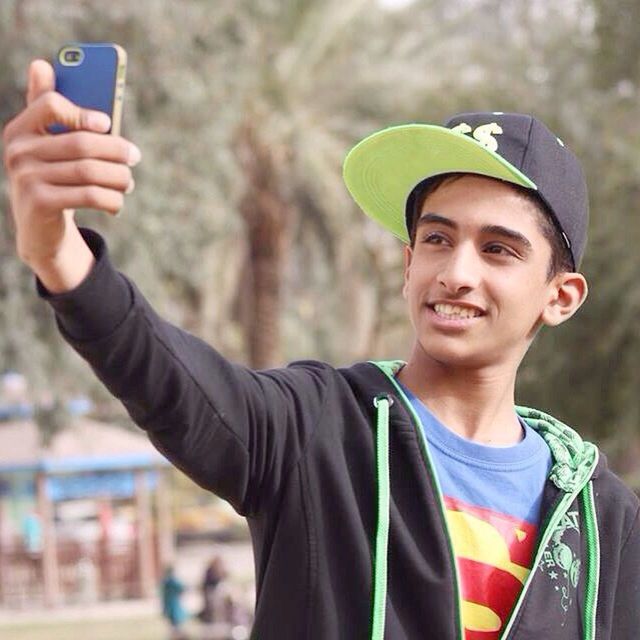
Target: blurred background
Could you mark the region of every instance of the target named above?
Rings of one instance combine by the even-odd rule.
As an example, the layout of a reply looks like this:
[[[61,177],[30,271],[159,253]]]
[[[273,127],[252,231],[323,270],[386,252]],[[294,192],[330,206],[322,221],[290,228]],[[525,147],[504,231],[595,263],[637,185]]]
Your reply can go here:
[[[0,4],[0,121],[5,122],[23,107],[27,65],[35,56],[50,59],[68,41],[114,41],[126,48],[129,57],[123,133],[142,149],[143,161],[135,170],[136,187],[119,219],[80,211],[78,221],[105,234],[116,265],[133,279],[162,315],[210,342],[230,358],[257,367],[277,366],[298,358],[319,358],[341,366],[361,359],[406,357],[412,336],[402,298],[402,245],[369,221],[350,200],[340,176],[346,150],[373,130],[403,122],[443,122],[450,114],[470,110],[526,111],[540,117],[582,159],[591,191],[590,241],[583,267],[591,288],[588,302],[568,324],[541,333],[521,369],[517,402],[542,407],[602,446],[615,470],[637,491],[640,486],[640,332],[637,319],[640,314],[640,4],[635,0],[268,0],[136,0],[3,0]],[[159,586],[170,564],[188,616],[185,629],[194,637],[243,638],[251,622],[253,566],[245,524],[229,507],[168,467],[57,334],[50,309],[36,298],[32,275],[15,257],[7,196],[2,195],[0,262],[0,639],[83,638],[90,619],[92,638],[147,639],[169,637],[159,612]],[[207,620],[206,569],[218,557],[209,579],[215,613]]]

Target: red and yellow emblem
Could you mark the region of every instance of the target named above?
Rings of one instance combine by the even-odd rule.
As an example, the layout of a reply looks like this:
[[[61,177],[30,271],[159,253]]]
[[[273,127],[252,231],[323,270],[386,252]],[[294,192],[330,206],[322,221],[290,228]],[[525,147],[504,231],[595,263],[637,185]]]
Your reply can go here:
[[[473,506],[453,498],[444,496],[449,528],[457,561],[461,584],[463,625],[465,629],[465,640],[497,640],[529,573],[536,540],[537,527],[520,519],[484,508]]]

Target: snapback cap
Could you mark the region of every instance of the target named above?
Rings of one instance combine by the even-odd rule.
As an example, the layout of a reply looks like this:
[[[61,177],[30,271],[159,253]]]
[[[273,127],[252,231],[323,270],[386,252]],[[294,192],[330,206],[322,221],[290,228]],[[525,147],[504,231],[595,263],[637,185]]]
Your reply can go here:
[[[351,195],[364,212],[403,241],[408,244],[407,216],[412,214],[411,207],[414,191],[425,180],[446,173],[471,173],[503,180],[535,191],[548,208],[571,254],[576,270],[580,264],[586,245],[588,221],[588,197],[585,179],[578,159],[542,122],[530,115],[498,112],[458,114],[449,119],[445,125],[410,124],[391,127],[372,134],[353,147],[346,157],[343,169],[344,180]]]

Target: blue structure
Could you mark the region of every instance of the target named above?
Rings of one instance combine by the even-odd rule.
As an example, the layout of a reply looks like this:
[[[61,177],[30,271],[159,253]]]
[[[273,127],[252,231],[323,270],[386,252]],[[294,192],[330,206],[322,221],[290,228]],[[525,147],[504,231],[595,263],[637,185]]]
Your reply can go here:
[[[96,594],[106,583],[114,593],[124,592],[109,576],[114,560],[114,539],[128,545],[134,562],[127,575],[135,575],[135,593],[141,596],[153,596],[159,576],[158,567],[172,560],[172,531],[169,523],[167,493],[163,488],[163,475],[169,464],[153,447],[143,434],[76,416],[64,430],[54,436],[48,447],[43,447],[37,425],[30,419],[0,421],[0,587],[0,606],[11,606],[12,575],[19,575],[19,563],[30,562],[42,579],[34,582],[42,592],[39,597],[34,591],[33,598],[49,605],[61,604],[69,599],[60,581],[61,563],[83,560],[85,567],[92,562],[97,583]],[[124,518],[119,516],[118,509],[133,515],[126,537],[121,541]],[[84,513],[83,518],[65,523],[65,515],[75,510]],[[63,534],[72,539],[64,547]],[[151,505],[155,499],[155,519]],[[66,567],[65,574],[74,572]]]

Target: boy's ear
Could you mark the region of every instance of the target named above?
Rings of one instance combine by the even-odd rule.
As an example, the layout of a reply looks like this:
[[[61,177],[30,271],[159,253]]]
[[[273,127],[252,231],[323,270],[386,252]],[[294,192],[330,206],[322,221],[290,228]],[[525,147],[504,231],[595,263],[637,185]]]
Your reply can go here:
[[[407,292],[409,276],[409,271],[411,263],[412,257],[412,249],[410,245],[405,245],[404,250],[404,283],[402,292],[405,299],[407,299],[408,294]]]
[[[575,272],[564,272],[556,275],[552,281],[553,295],[543,311],[541,319],[544,324],[548,326],[557,326],[564,322],[574,315],[587,298],[588,292],[588,287],[586,279],[582,274]]]

